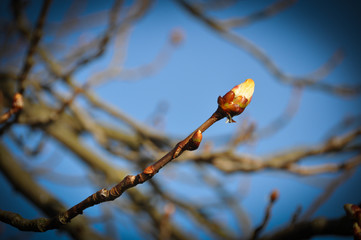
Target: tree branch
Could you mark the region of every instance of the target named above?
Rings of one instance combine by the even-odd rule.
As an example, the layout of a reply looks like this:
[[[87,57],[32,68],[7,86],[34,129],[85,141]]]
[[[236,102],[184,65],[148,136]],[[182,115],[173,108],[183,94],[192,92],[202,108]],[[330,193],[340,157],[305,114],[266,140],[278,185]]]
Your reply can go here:
[[[67,210],[67,211],[60,214],[55,218],[56,223],[57,227],[67,223],[72,219],[78,215],[83,213],[84,210],[95,205],[108,201],[112,201],[120,196],[127,190],[145,182],[153,177],[158,171],[175,158],[182,154],[186,150],[194,150],[199,146],[194,146],[195,142],[193,137],[198,134],[205,131],[207,129],[217,121],[225,117],[226,116],[219,107],[216,112],[204,123],[193,132],[186,138],[182,141],[178,143],[175,147],[164,156],[156,162],[144,169],[144,171],[136,175],[128,175],[121,181],[116,185],[109,190],[104,188],[98,191],[87,198],[78,204]],[[199,140],[198,144],[201,142]]]
[[[254,81],[248,78],[245,82],[236,86],[230,91],[222,97],[218,97],[218,108],[212,115],[212,116],[186,138],[178,143],[175,147],[160,159],[146,168],[140,173],[136,175],[129,175],[109,190],[104,188],[98,191],[66,211],[50,219],[46,220],[45,226],[41,225],[41,230],[45,231],[59,227],[70,222],[74,218],[80,214],[82,214],[84,210],[88,208],[106,201],[111,201],[119,197],[127,190],[152,178],[162,168],[171,161],[179,156],[186,150],[191,151],[197,149],[202,139],[202,132],[206,131],[213,124],[226,116],[230,122],[235,122],[231,117],[241,114],[249,103],[251,101],[254,89]],[[30,226],[34,226],[32,221]],[[38,221],[42,223],[43,219]],[[8,218],[4,218],[9,222]],[[28,221],[26,226],[29,226]],[[99,165],[99,163],[92,163]]]

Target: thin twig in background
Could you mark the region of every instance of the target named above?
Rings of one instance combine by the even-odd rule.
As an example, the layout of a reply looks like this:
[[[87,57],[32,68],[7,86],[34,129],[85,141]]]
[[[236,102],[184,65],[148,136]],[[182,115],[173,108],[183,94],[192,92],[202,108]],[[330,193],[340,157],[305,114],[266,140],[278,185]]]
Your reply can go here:
[[[270,194],[269,198],[269,202],[266,208],[264,217],[262,222],[254,231],[253,235],[250,239],[254,240],[257,239],[260,234],[264,228],[265,228],[269,221],[271,216],[271,211],[274,204],[278,199],[279,198],[279,194],[278,190],[273,190]]]
[[[18,92],[22,95],[25,89],[24,82],[27,78],[29,74],[34,63],[34,55],[37,50],[38,45],[40,41],[43,36],[43,28],[48,11],[51,4],[52,0],[44,0],[36,25],[31,35],[31,39],[30,40],[29,45],[22,69],[19,75],[17,80],[18,82],[19,88]]]
[[[286,84],[290,84],[295,86],[312,88],[340,95],[355,95],[359,94],[361,90],[361,86],[341,86],[343,85],[336,86],[326,83],[320,81],[323,77],[331,71],[337,63],[339,63],[342,58],[342,54],[339,50],[335,51],[334,55],[322,66],[315,72],[323,74],[315,74],[312,76],[300,76],[302,77],[288,75],[282,71],[266,53],[252,42],[248,40],[244,37],[231,31],[225,27],[217,20],[207,16],[198,8],[185,0],[176,0],[182,7],[195,17],[205,23],[209,27],[231,43],[240,48],[250,53],[251,55],[262,63],[266,69],[280,81]],[[313,77],[317,75],[317,79]],[[322,77],[319,80],[319,75]]]

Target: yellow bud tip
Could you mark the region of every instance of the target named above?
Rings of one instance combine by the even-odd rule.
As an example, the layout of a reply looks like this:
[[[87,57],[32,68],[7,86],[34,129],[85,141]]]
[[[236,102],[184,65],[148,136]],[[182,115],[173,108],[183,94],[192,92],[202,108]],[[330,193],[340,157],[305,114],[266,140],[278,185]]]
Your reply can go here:
[[[249,100],[253,96],[255,85],[254,81],[251,79],[247,79],[242,83],[234,87],[232,90],[235,94],[236,99],[237,97],[242,96],[248,99]]]
[[[253,80],[251,79],[246,79],[244,82],[234,87],[231,91],[234,92],[235,95],[234,100],[233,102],[237,104],[242,108],[245,108],[250,102],[252,98],[254,92],[255,84]]]

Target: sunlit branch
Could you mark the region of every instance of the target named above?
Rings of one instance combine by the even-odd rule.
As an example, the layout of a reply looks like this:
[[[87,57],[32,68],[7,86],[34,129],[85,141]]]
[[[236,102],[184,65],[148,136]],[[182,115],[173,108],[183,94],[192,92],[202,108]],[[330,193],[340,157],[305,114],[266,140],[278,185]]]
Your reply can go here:
[[[104,202],[111,201],[119,197],[127,190],[145,182],[152,178],[162,168],[171,161],[181,155],[185,151],[192,151],[197,149],[202,139],[202,132],[206,131],[211,126],[216,122],[226,117],[234,121],[231,117],[241,114],[251,100],[254,89],[254,81],[248,78],[244,83],[238,85],[222,97],[218,97],[218,107],[211,117],[207,120],[186,138],[178,143],[175,147],[160,159],[147,167],[140,173],[136,175],[129,175],[109,190],[104,188],[95,193],[66,211],[59,214],[46,222],[43,231],[57,228],[70,222],[74,218],[80,214],[82,214],[85,209]],[[105,165],[100,165],[100,162],[95,161],[91,164],[96,164],[100,167],[107,169]],[[63,137],[64,132],[57,137]]]

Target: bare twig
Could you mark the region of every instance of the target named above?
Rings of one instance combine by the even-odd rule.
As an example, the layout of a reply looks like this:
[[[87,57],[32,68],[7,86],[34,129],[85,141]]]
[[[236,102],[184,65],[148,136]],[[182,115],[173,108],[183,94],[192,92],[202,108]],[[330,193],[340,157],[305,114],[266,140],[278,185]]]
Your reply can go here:
[[[72,68],[66,73],[65,72],[65,76],[68,76],[73,75],[74,72],[80,69],[80,67],[85,65],[89,63],[95,59],[100,57],[101,56],[102,56],[105,51],[107,45],[110,40],[116,29],[117,23],[117,17],[123,3],[123,1],[121,0],[116,0],[113,6],[109,15],[109,21],[108,28],[101,39],[99,43],[99,46],[95,49],[98,49],[92,55],[85,57],[76,62]]]
[[[33,57],[36,51],[43,34],[43,28],[45,21],[46,16],[51,3],[51,0],[44,0],[44,2],[40,13],[34,30],[33,31],[30,41],[29,46],[24,62],[22,69],[19,75],[17,80],[19,84],[19,88],[18,93],[23,94],[25,88],[24,87],[24,82],[26,79],[34,63]]]
[[[250,238],[253,240],[257,239],[262,230],[266,227],[271,216],[271,212],[273,205],[277,200],[279,196],[279,194],[278,190],[273,190],[270,195],[269,200],[269,202],[266,209],[263,221],[262,222],[254,231],[253,236]]]
[[[14,99],[12,108],[7,112],[0,117],[0,123],[6,122],[14,113],[15,117],[10,121],[5,124],[0,130],[0,135],[8,128],[17,121],[20,111],[23,107],[23,101],[22,99],[25,88],[24,82],[27,78],[30,71],[34,63],[33,56],[35,53],[42,36],[43,24],[44,26],[46,15],[51,4],[51,0],[44,0],[44,2],[35,27],[31,36],[29,45],[27,53],[20,73],[17,78],[18,86],[18,92],[14,95]],[[15,18],[21,19],[18,18],[20,9],[15,9],[22,7],[20,1],[14,1],[13,4]],[[16,99],[20,99],[21,103],[21,107],[14,107],[14,102],[16,102]]]
[[[260,11],[251,14],[245,17],[241,18],[234,18],[225,20],[221,23],[224,27],[228,28],[241,27],[248,25],[260,20],[271,17],[272,16],[277,14],[283,10],[291,6],[297,2],[297,0],[280,0]]]

